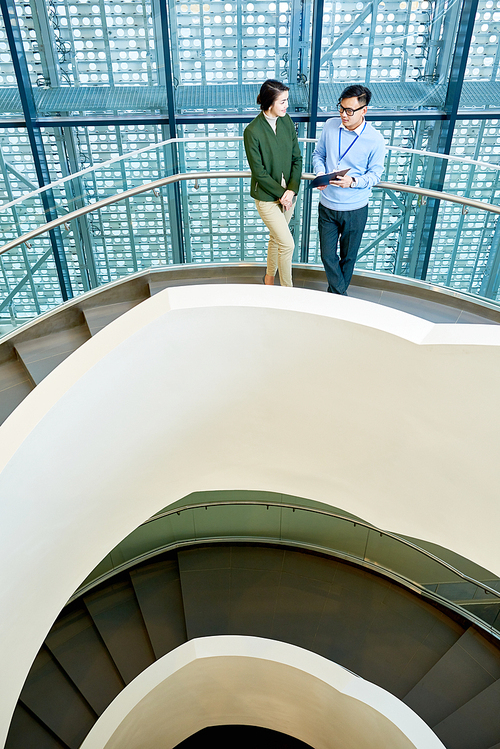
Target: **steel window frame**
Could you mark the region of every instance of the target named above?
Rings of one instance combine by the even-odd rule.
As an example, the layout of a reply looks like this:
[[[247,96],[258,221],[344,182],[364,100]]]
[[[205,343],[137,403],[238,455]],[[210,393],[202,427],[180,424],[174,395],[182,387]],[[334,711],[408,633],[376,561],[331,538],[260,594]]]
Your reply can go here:
[[[36,111],[14,0],[0,0],[10,50],[23,109],[24,117],[0,121],[0,128],[26,127],[39,184],[43,186],[50,182],[47,161],[40,129],[47,127],[70,128],[83,126],[160,124],[168,128],[171,137],[177,137],[177,125],[187,125],[195,123],[249,123],[254,115],[237,112],[205,115],[201,113],[176,113],[174,72],[175,54],[172,44],[169,13],[173,10],[170,0],[157,0],[153,3],[157,27],[161,29],[157,52],[165,81],[167,97],[167,112],[154,115],[39,117]],[[457,35],[451,46],[451,64],[444,110],[408,111],[371,111],[368,119],[381,122],[396,121],[435,121],[441,123],[442,135],[436,149],[438,153],[449,153],[457,123],[463,119],[486,119],[500,118],[500,109],[465,110],[459,108],[477,8],[479,0],[463,0]],[[317,124],[326,120],[332,113],[317,112],[318,103],[324,0],[303,0],[313,2],[312,25],[309,112],[292,115],[293,121],[306,123],[309,137],[315,137]],[[172,189],[169,202],[173,208],[171,230],[174,262],[184,262],[183,223],[180,189],[177,183]],[[420,278],[426,278],[439,208],[439,200],[425,209],[428,216],[425,243],[425,248],[412,248],[420,257],[411,264]],[[64,246],[60,230],[56,227],[51,233],[50,237],[63,301],[73,296]],[[304,204],[301,261],[307,259],[311,220],[311,206]],[[55,217],[55,203],[50,190],[41,196],[48,220]],[[445,165],[439,165],[438,174],[432,175],[432,188],[440,190],[444,183]],[[306,147],[306,161],[310,158],[311,146]],[[172,162],[168,167],[174,172],[178,165]]]

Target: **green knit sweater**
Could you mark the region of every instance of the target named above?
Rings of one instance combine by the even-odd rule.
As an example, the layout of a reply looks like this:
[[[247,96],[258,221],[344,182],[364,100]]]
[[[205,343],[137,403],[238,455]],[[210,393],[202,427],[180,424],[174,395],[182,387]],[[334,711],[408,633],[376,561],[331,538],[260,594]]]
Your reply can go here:
[[[297,194],[299,190],[302,167],[302,158],[294,125],[289,115],[277,118],[275,133],[262,112],[247,126],[244,132],[244,140],[245,150],[252,174],[251,183],[251,195],[254,199],[267,202],[277,201],[285,192],[287,188]],[[283,174],[287,187],[283,187],[281,183]]]

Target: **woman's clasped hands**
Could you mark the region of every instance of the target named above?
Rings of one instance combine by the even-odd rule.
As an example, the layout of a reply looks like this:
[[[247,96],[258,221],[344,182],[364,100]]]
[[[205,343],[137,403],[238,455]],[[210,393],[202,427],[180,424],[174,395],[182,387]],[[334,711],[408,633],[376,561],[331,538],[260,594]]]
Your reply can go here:
[[[279,200],[279,201],[286,211],[290,210],[292,207],[295,194],[292,190],[286,190]]]

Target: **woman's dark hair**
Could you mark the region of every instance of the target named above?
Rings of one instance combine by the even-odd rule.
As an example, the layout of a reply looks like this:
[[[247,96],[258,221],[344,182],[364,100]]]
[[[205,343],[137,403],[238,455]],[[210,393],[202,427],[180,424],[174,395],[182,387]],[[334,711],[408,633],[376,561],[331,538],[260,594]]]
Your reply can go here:
[[[289,88],[281,82],[273,79],[269,79],[264,82],[261,87],[260,92],[257,98],[257,104],[259,104],[262,111],[266,111],[270,109],[279,95],[284,92],[289,91]]]
[[[367,87],[357,84],[353,84],[344,89],[339,98],[339,104],[343,99],[350,98],[357,98],[361,106],[367,106],[370,102],[372,96],[371,92]]]

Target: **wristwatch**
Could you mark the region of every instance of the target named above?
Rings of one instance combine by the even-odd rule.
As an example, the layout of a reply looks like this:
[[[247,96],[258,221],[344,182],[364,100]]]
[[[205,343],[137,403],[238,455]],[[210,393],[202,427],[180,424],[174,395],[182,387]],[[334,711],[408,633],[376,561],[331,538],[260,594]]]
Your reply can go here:
[[[357,181],[355,177],[351,177],[352,181],[352,182],[350,186],[351,188],[356,186],[357,185]]]

